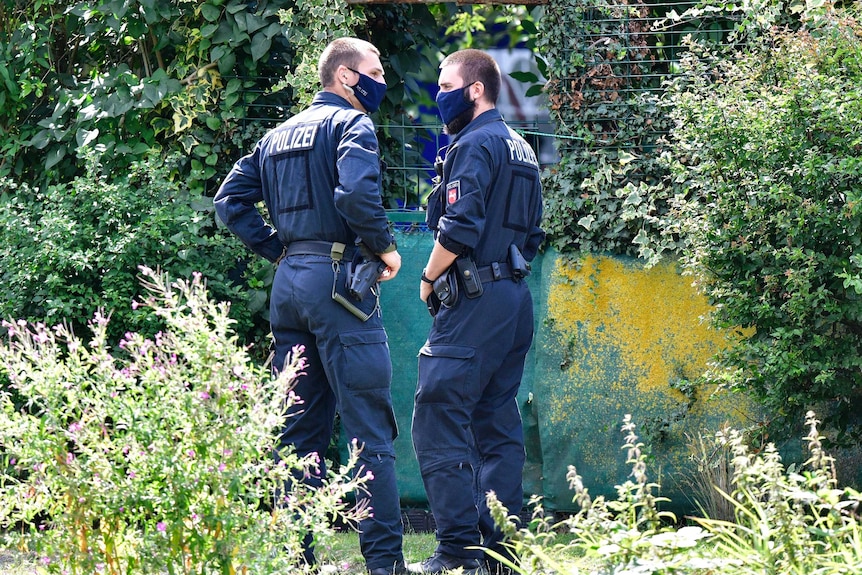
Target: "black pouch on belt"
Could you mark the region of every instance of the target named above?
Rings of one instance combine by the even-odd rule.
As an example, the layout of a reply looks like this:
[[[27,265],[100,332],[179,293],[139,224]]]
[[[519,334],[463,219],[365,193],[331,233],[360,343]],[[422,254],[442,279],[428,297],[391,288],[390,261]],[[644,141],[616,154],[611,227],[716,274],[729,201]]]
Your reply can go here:
[[[455,266],[459,277],[464,287],[466,297],[471,298],[475,298],[481,296],[483,292],[483,288],[482,283],[479,277],[478,270],[474,260],[470,257],[462,257],[455,260]]]
[[[452,307],[457,302],[458,296],[458,287],[457,282],[451,271],[450,267],[433,282],[432,287],[434,294],[437,298],[442,306],[447,307]]]

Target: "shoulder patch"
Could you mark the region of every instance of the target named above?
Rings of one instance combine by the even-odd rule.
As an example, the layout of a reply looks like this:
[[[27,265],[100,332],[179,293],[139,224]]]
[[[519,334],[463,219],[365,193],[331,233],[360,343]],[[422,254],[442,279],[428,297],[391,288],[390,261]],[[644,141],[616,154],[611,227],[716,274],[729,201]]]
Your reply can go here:
[[[446,200],[448,205],[454,204],[460,197],[461,193],[460,184],[460,180],[455,180],[455,181],[447,183],[446,190]]]

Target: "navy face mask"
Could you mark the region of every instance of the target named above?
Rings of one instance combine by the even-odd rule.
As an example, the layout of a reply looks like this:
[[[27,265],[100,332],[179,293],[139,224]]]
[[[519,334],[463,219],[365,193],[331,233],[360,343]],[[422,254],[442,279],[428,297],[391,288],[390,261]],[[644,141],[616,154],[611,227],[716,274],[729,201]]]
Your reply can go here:
[[[475,102],[468,100],[466,96],[466,91],[472,84],[446,92],[437,92],[436,101],[439,112],[444,124],[449,124],[463,114],[475,106]]]
[[[352,88],[356,98],[366,111],[370,114],[377,111],[384,98],[387,87],[385,83],[377,82],[374,79],[351,68],[347,68],[359,75],[359,80]]]

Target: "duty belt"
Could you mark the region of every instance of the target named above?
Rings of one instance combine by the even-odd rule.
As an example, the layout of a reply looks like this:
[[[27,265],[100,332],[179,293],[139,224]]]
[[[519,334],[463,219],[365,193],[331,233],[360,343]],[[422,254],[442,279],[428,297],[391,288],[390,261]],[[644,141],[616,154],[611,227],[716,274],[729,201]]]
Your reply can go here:
[[[369,319],[379,311],[379,290],[370,289],[376,298],[376,305],[370,312],[366,313],[338,292],[337,287],[342,258],[347,260],[348,278],[351,272],[351,260],[356,249],[356,246],[348,246],[342,243],[313,240],[301,240],[292,242],[284,248],[283,257],[295,255],[313,255],[330,257],[333,274],[333,281],[331,293],[332,299],[341,305],[363,322]],[[348,257],[344,258],[346,252]]]
[[[331,257],[335,260],[341,260],[345,252],[349,252],[355,249],[351,246],[346,248],[343,243],[312,240],[301,240],[292,242],[285,247],[284,256],[301,255],[315,255]]]
[[[508,262],[493,262],[487,266],[478,267],[477,270],[480,282],[484,283],[499,280],[513,278],[511,267]]]

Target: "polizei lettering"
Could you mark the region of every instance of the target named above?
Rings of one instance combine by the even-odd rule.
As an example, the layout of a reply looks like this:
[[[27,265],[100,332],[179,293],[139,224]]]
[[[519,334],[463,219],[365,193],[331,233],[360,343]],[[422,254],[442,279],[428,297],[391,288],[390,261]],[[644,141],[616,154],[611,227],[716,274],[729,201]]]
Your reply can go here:
[[[514,163],[527,164],[538,168],[538,160],[532,148],[524,141],[512,139],[506,139],[510,154],[510,163]]]
[[[268,156],[277,155],[289,152],[308,150],[313,147],[318,127],[317,123],[312,125],[302,125],[290,126],[273,133],[268,146]]]

